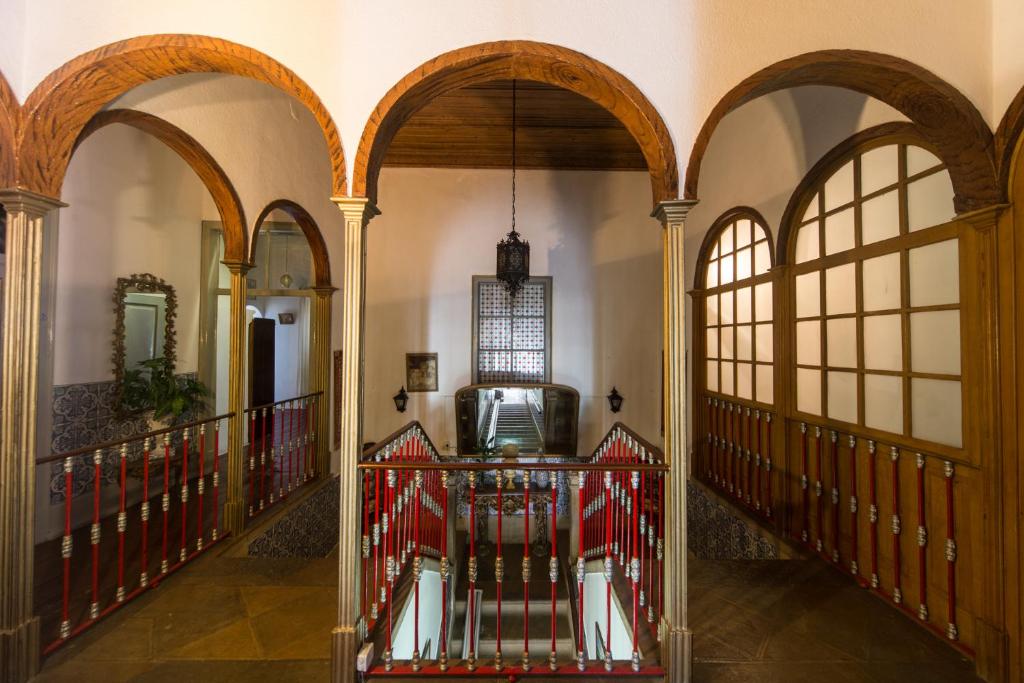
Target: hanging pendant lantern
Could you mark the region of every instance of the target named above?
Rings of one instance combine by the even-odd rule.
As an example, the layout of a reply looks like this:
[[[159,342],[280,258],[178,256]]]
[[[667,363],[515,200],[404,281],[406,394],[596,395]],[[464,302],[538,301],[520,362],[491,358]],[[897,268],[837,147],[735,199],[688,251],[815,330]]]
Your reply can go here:
[[[512,225],[511,230],[504,239],[497,244],[496,275],[499,281],[503,282],[506,290],[512,299],[516,296],[525,282],[529,279],[530,272],[529,267],[530,247],[528,242],[521,240],[515,225],[516,173],[516,81],[513,79],[512,134]]]

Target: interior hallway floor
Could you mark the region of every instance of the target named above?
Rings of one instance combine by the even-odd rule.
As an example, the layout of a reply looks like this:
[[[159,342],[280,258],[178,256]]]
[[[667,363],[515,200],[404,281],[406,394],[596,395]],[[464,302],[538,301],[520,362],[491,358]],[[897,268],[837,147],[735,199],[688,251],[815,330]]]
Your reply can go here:
[[[337,557],[312,560],[249,558],[210,554],[184,568],[163,586],[143,596],[47,658],[38,681],[74,683],[132,681],[242,681],[246,682],[325,681],[329,678],[329,633],[335,622]],[[829,683],[927,681],[931,683],[976,681],[971,664],[944,643],[828,567],[817,561],[706,561],[691,559],[689,595],[695,654],[694,681],[704,683],[825,681]]]

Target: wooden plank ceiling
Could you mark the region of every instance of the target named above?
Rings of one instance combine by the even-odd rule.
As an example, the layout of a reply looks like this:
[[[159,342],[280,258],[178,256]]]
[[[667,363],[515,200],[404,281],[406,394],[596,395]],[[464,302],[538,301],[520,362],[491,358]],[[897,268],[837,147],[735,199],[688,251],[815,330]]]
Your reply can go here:
[[[608,111],[585,97],[564,89],[536,82],[517,81],[517,167],[536,169],[620,170],[646,170],[647,166],[639,147],[625,127]],[[440,96],[411,117],[399,131],[388,149],[383,165],[395,167],[511,168],[512,81],[495,81],[455,90]]]

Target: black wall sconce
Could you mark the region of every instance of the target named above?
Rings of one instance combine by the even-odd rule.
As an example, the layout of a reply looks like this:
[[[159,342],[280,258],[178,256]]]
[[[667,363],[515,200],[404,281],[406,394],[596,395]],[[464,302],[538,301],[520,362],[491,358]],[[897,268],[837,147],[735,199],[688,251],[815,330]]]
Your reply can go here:
[[[404,413],[406,410],[408,399],[408,395],[403,385],[398,393],[392,397],[397,411]]]
[[[621,409],[624,398],[617,392],[617,389],[613,386],[611,393],[607,397],[612,413],[618,413]]]

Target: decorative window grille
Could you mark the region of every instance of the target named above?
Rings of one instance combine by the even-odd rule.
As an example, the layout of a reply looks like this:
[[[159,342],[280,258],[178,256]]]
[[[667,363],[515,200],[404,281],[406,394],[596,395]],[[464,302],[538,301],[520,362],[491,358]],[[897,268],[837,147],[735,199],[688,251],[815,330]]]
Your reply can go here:
[[[493,278],[477,276],[473,280],[474,314],[474,336],[473,353],[474,383],[527,382],[546,383],[550,376],[550,309],[551,277],[531,277],[514,299],[510,299],[502,283]]]

